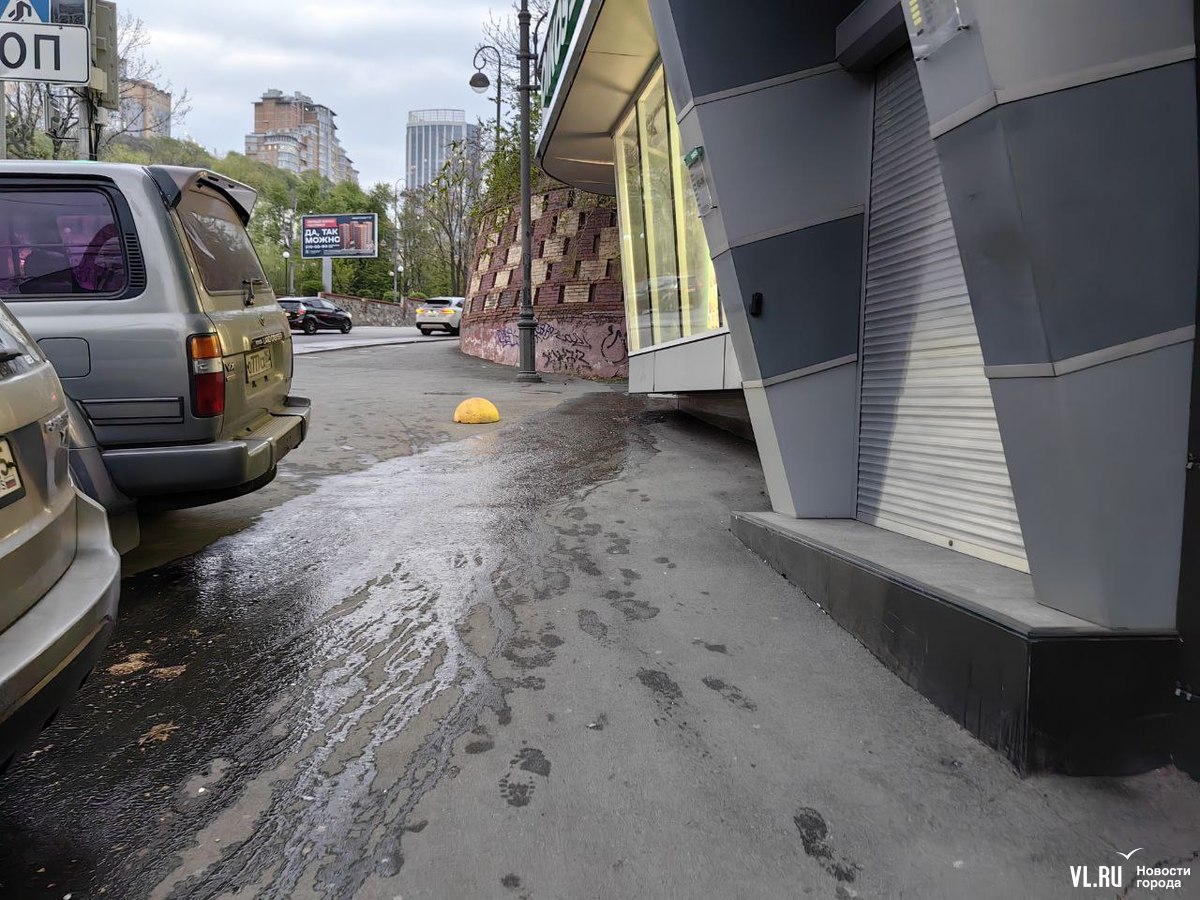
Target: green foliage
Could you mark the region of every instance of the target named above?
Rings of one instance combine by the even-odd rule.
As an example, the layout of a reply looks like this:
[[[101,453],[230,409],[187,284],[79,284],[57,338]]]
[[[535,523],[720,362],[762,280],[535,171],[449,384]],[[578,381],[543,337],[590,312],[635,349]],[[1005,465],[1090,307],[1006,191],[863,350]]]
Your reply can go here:
[[[395,240],[395,228],[391,219],[392,188],[381,183],[366,191],[352,183],[334,184],[313,173],[297,176],[234,152],[218,157],[196,143],[165,138],[119,140],[104,152],[107,161],[140,164],[180,165],[211,169],[254,188],[260,193],[249,230],[266,272],[279,295],[286,293],[286,265],[283,253],[290,248],[296,293],[306,296],[316,295],[322,288],[321,263],[300,259],[300,217],[307,214],[376,213],[379,218],[379,257],[374,260],[334,260],[334,290],[352,295],[378,297],[393,289],[391,250]],[[405,283],[425,285],[406,273]],[[435,285],[442,286],[432,267],[428,267]]]

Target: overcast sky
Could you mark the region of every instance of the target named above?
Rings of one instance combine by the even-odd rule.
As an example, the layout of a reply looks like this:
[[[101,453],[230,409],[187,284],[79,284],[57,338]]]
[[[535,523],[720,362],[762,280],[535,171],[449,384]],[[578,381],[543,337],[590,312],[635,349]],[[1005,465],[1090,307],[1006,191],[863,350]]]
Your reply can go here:
[[[392,182],[404,174],[404,132],[408,110],[428,108],[465,108],[469,120],[494,114],[494,105],[474,94],[468,85],[473,54],[490,10],[505,11],[506,0],[210,0],[118,0],[120,9],[144,19],[152,39],[148,54],[160,64],[164,77],[176,91],[189,89],[192,110],[176,137],[185,132],[211,150],[244,152],[244,135],[253,129],[253,102],[268,88],[304,92],[338,113],[339,134],[366,187],[378,181]]]

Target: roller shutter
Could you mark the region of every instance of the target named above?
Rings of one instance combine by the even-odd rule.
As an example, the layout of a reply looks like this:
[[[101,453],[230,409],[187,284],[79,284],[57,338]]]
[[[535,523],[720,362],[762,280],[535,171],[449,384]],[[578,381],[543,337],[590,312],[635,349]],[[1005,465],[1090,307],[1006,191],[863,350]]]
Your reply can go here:
[[[877,89],[863,341],[858,516],[862,521],[1018,569],[1028,570],[1021,531],[956,239],[917,70],[911,56],[903,54],[879,71]]]

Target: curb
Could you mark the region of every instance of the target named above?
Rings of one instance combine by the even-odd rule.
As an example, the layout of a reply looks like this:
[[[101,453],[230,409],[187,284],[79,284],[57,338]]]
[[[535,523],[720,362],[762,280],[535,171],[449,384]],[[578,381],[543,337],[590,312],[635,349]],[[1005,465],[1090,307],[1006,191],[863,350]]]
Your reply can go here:
[[[420,344],[444,343],[458,338],[448,336],[446,337],[412,337],[383,340],[370,343],[338,345],[312,348],[308,349],[299,348],[293,340],[293,356],[299,356],[312,355],[324,353],[381,347]]]

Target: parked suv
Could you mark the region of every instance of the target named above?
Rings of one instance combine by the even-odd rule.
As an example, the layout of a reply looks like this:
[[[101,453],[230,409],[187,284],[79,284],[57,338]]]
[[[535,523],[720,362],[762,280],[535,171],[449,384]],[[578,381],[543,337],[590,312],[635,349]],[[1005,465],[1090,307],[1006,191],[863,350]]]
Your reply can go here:
[[[465,304],[465,297],[437,297],[422,301],[415,312],[417,326],[423,336],[427,336],[434,331],[445,331],[452,335],[460,334],[461,322]]]
[[[69,419],[61,383],[40,349],[0,303],[0,771],[32,741],[82,683],[96,663],[114,627],[118,601],[120,560],[112,544],[105,510],[75,490],[69,475]]]
[[[330,329],[337,330],[344,334],[349,334],[353,327],[352,315],[324,299],[309,297],[304,298],[294,297],[285,297],[277,301],[287,315],[290,327],[294,330],[300,330],[309,335],[315,334],[321,329]]]
[[[246,493],[269,483],[284,456],[306,439],[310,401],[291,396],[292,344],[286,315],[276,303],[246,229],[257,196],[252,189],[206,170],[58,162],[0,162],[0,294],[55,366],[70,400],[73,471],[84,490],[116,516],[141,503],[172,507],[198,505]]]

